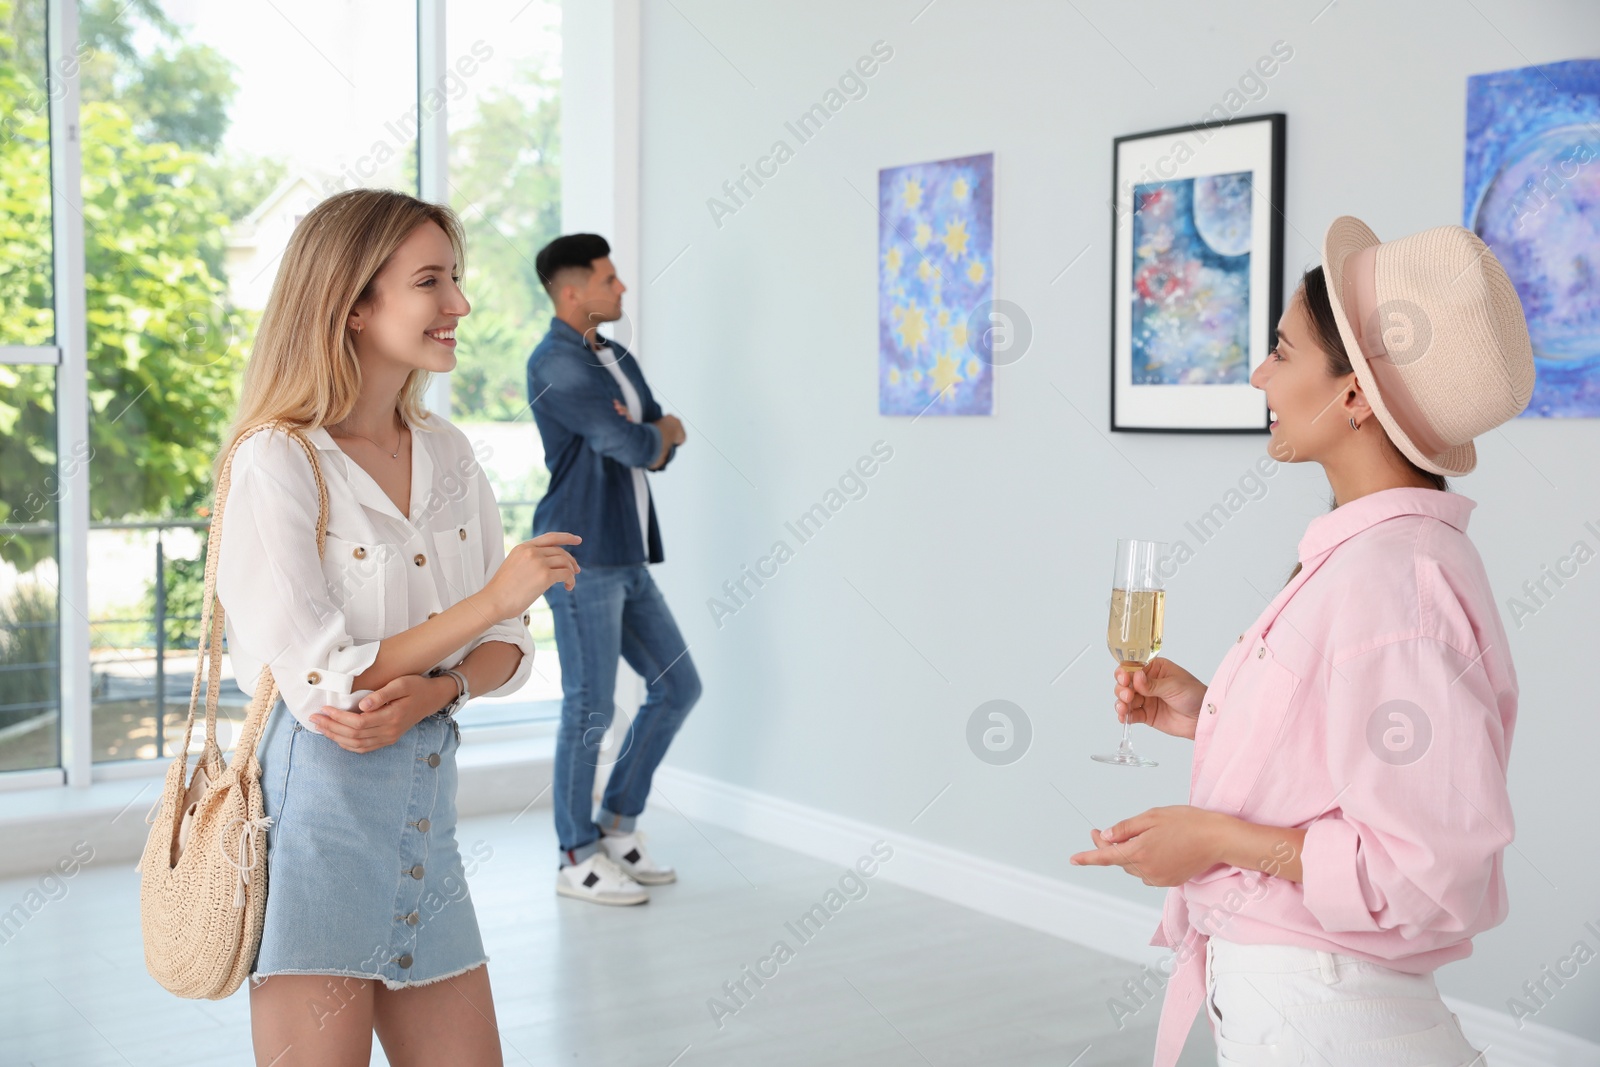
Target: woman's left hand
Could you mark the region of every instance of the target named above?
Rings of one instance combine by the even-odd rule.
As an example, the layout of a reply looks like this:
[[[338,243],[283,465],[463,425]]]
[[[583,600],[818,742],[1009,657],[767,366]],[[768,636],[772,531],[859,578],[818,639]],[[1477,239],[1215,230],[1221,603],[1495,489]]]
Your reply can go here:
[[[348,752],[365,753],[393,744],[414,725],[442,708],[456,696],[456,683],[448,676],[433,678],[420,675],[404,675],[362,698],[355,712],[324,705],[321,713],[311,717],[324,734]]]
[[[1180,885],[1219,863],[1225,815],[1187,805],[1154,808],[1117,824],[1107,831],[1091,830],[1091,839],[1097,848],[1073,855],[1069,861],[1074,865],[1120,866],[1149,885],[1167,887]]]

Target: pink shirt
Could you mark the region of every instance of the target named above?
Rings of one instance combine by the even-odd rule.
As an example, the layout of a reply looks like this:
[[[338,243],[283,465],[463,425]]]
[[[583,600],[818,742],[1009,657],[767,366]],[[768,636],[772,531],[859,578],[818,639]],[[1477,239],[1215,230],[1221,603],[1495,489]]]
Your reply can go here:
[[[1419,974],[1470,954],[1472,936],[1501,922],[1508,911],[1501,859],[1515,829],[1505,779],[1519,691],[1506,637],[1481,560],[1465,531],[1474,502],[1457,494],[1400,487],[1369,494],[1312,521],[1299,545],[1300,573],[1275,597],[1221,663],[1205,694],[1196,729],[1190,804],[1260,824],[1306,829],[1302,884],[1229,866],[1216,866],[1170,891],[1153,944],[1175,949],[1154,1060],[1157,1067],[1174,1065],[1204,994],[1204,943],[1211,934],[1239,943],[1292,945],[1342,953]]]

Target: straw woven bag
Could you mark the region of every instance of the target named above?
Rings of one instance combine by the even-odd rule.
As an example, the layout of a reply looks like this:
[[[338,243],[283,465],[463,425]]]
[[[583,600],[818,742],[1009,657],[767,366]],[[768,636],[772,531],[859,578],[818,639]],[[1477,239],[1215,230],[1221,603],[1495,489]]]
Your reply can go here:
[[[278,689],[269,669],[263,668],[231,761],[226,763],[215,736],[224,628],[224,610],[215,593],[224,513],[234,455],[243,442],[260,431],[282,430],[307,453],[320,497],[316,548],[323,553],[328,515],[327,493],[314,447],[299,430],[284,424],[266,424],[241,433],[221,467],[209,531],[201,625],[202,638],[183,739],[166,776],[162,797],[141,860],[141,920],[147,970],[165,989],[184,998],[222,999],[237,990],[254,965],[263,927],[267,886],[266,829],[272,822],[264,813],[256,746],[265,721],[278,700]],[[203,681],[205,697],[205,742],[191,780],[186,784],[188,753]]]

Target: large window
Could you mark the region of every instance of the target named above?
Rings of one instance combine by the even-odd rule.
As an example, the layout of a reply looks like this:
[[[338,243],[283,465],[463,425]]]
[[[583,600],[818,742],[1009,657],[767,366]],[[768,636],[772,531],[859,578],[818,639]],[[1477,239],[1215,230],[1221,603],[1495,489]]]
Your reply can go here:
[[[417,20],[397,17],[394,0],[330,4],[314,0],[280,0],[272,6],[182,0],[113,8],[86,4],[80,34],[93,56],[82,65],[82,112],[92,463],[90,572],[95,761],[170,756],[189,696],[198,631],[210,465],[233,410],[240,373],[290,234],[298,220],[329,193],[364,184],[417,191],[416,67],[393,59],[417,54]],[[241,721],[246,695],[228,684],[222,698],[232,724]]]
[[[539,437],[529,414],[525,381],[526,358],[547,328],[553,311],[533,268],[537,251],[560,232],[560,5],[558,0],[475,0],[447,7],[445,69],[438,87],[448,99],[447,200],[464,221],[469,260],[462,284],[475,309],[462,324],[459,365],[452,377],[452,416],[473,441],[501,503],[508,545],[530,537],[533,507],[549,482]],[[554,655],[538,657],[527,687],[470,719],[510,721],[553,716],[560,698],[559,666]],[[536,642],[553,647],[553,626],[547,604],[541,599],[533,605],[531,626]]]
[[[437,395],[475,440],[504,508],[509,543],[525,537],[545,473],[523,393],[523,363],[550,315],[531,260],[559,224],[559,0],[340,0],[279,0],[269,5],[189,0],[0,0],[0,410],[0,772],[64,767],[70,780],[87,781],[90,764],[157,760],[173,753],[194,672],[212,458],[236,401],[238,380],[290,232],[328,194],[358,186],[397,188],[453,204],[468,226],[471,316],[464,325],[460,369]],[[540,657],[541,675],[488,716],[514,722],[550,714],[560,691],[553,657]],[[224,711],[237,723],[247,698],[227,684]],[[548,613],[535,620],[536,637],[549,641]]]
[[[20,6],[0,0],[0,772],[55,767],[60,765],[59,634],[57,527],[59,498],[56,405],[58,350],[55,343],[50,175],[49,98],[44,13],[41,3]]]

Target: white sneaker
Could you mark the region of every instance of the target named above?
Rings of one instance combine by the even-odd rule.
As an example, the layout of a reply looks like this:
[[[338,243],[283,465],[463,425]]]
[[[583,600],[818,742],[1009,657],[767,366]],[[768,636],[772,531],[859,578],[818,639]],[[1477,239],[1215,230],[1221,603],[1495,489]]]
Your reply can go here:
[[[633,905],[648,902],[648,892],[633,878],[607,856],[604,851],[598,851],[579,864],[562,866],[558,871],[556,890],[557,894],[607,905]]]
[[[635,881],[644,885],[660,885],[676,882],[675,869],[657,863],[646,852],[644,834],[638,830],[624,835],[602,835],[600,842],[603,851],[623,871]]]

